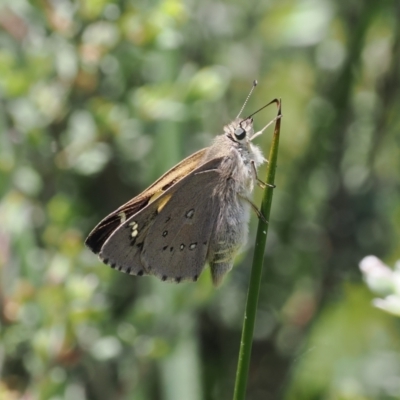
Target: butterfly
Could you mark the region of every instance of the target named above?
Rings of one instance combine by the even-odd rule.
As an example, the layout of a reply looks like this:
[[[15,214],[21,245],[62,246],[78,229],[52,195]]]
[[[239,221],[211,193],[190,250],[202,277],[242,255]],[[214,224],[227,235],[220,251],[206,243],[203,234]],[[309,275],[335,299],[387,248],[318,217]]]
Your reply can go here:
[[[120,271],[136,276],[153,275],[164,281],[197,281],[207,261],[210,267],[213,284],[218,286],[233,265],[235,255],[246,242],[247,238],[250,209],[254,209],[259,217],[263,218],[260,212],[250,199],[255,184],[265,187],[264,183],[259,180],[257,174],[257,167],[266,161],[261,151],[252,141],[264,131],[275,119],[258,132],[254,132],[252,116],[273,102],[279,102],[275,99],[245,119],[239,117],[256,84],[256,80],[237,118],[224,127],[224,133],[216,137],[210,146],[194,153],[176,165],[141,193],[104,218],[90,233],[84,243],[106,264]]]

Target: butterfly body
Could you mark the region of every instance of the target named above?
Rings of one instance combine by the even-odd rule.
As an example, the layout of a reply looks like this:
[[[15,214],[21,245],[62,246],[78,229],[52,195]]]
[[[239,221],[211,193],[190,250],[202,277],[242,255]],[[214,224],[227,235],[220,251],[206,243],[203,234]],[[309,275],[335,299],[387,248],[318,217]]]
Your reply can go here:
[[[213,188],[213,195],[218,199],[216,203],[221,205],[218,213],[207,259],[209,263],[214,284],[218,285],[226,273],[232,268],[235,254],[245,245],[247,239],[248,223],[250,215],[250,201],[255,181],[254,171],[251,163],[254,162],[256,168],[265,161],[258,147],[245,140],[241,141],[237,140],[233,141],[235,129],[239,126],[241,120],[237,120],[225,127],[225,134],[216,137],[213,144],[205,158],[218,155],[222,158],[220,163],[218,185]],[[247,137],[253,134],[252,123],[246,124],[243,121],[242,125]]]
[[[179,282],[186,280],[196,281],[207,261],[210,265],[213,283],[218,286],[226,273],[232,268],[235,255],[246,242],[250,209],[250,199],[256,180],[256,168],[265,161],[259,148],[249,141],[254,134],[252,118],[235,120],[224,128],[224,134],[217,136],[211,146],[196,153],[184,160],[165,174],[145,191],[106,217],[95,227],[86,240],[87,246],[107,264],[116,269],[133,275],[154,275],[163,280]]]

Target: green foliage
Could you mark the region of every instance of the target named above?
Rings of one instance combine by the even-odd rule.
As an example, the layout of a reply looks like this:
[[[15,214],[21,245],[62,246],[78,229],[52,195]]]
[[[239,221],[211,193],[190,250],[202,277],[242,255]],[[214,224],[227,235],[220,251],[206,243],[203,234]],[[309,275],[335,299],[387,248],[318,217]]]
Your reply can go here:
[[[33,2],[18,0],[0,3],[0,399],[6,399],[153,399],[231,399],[255,228],[251,223],[249,244],[221,289],[212,289],[207,270],[196,284],[169,285],[152,278],[138,278],[119,274],[100,263],[82,244],[90,229],[105,215],[141,191],[158,176],[188,154],[208,144],[238,112],[254,78],[260,82],[244,113],[250,113],[277,96],[283,99],[284,119],[267,247],[248,388],[248,399],[396,399],[400,394],[399,339],[397,319],[371,306],[371,297],[362,286],[358,262],[365,256],[373,253],[390,265],[400,258],[399,191],[399,150],[400,8],[397,2],[339,1],[227,2],[164,0],[156,2],[90,0]],[[256,127],[263,127],[275,114],[271,109],[255,116]],[[272,135],[267,132],[257,140],[266,153]],[[254,203],[261,204],[261,191],[256,189]]]

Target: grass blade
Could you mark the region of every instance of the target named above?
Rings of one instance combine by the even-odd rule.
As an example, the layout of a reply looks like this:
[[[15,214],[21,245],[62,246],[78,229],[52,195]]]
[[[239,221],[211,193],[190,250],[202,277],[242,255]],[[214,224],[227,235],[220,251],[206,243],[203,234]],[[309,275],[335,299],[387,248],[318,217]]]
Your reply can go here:
[[[244,400],[245,398],[250,360],[251,356],[252,343],[256,313],[259,295],[264,253],[268,230],[268,225],[260,218],[259,220],[255,246],[249,287],[248,291],[246,307],[242,331],[234,394],[233,400]],[[270,185],[274,184],[275,173],[276,169],[280,131],[281,118],[278,118],[275,124],[274,132],[269,157],[269,163],[267,169],[266,183]],[[269,220],[274,188],[267,186],[264,191],[261,210],[267,221]],[[278,116],[281,117],[281,104],[280,100],[275,100],[278,106]]]

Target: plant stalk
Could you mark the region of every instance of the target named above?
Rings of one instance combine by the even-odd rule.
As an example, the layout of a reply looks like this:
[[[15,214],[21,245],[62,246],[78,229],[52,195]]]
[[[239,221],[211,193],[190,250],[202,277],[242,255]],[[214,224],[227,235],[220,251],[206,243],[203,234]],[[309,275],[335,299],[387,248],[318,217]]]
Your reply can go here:
[[[260,286],[265,248],[268,230],[268,225],[261,217],[259,220],[250,279],[242,331],[235,385],[233,400],[243,400],[245,399],[251,354],[253,336]],[[261,212],[267,221],[269,220],[274,188],[268,185],[274,185],[275,173],[277,164],[277,160],[281,120],[281,101],[276,99],[273,102],[277,103],[278,109],[278,119],[276,120],[267,169],[266,180],[267,185],[264,191],[261,208]]]

